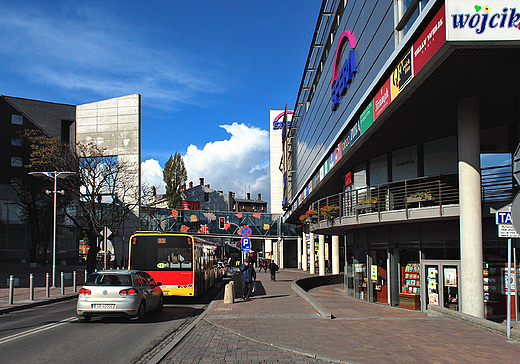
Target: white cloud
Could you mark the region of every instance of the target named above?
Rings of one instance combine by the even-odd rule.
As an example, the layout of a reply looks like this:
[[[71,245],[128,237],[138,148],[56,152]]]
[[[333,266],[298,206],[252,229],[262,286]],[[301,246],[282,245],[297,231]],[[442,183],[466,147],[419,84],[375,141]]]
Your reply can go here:
[[[202,150],[193,145],[189,146],[186,154],[183,158],[188,174],[188,181],[193,181],[196,185],[202,176],[205,180],[205,184],[210,184],[211,188],[218,190],[235,192],[237,198],[245,198],[246,191],[251,193],[251,198],[256,199],[259,192],[264,200],[270,202],[269,177],[269,132],[256,127],[251,127],[244,124],[234,123],[230,125],[219,125],[232,135],[228,140],[217,141],[206,144]]]
[[[141,180],[143,184],[147,184],[150,186],[155,186],[157,189],[157,193],[161,194],[165,194],[165,186],[163,178],[163,170],[160,165],[158,161],[153,159],[149,159],[141,163]]]

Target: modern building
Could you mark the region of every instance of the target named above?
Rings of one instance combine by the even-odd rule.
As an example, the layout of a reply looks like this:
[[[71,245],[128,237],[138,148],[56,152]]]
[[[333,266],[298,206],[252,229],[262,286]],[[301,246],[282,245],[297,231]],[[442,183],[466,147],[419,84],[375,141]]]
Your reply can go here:
[[[429,305],[439,305],[478,317],[499,318],[506,315],[507,238],[500,237],[495,221],[495,211],[507,209],[519,187],[513,178],[512,159],[520,140],[519,118],[516,106],[520,73],[514,63],[520,54],[520,9],[514,1],[492,0],[482,4],[459,0],[370,2],[333,0],[323,1],[297,97],[291,126],[287,131],[285,150],[292,150],[285,169],[285,221],[295,222],[310,209],[319,212],[306,226],[307,233],[302,236],[298,249],[302,257],[298,264],[312,273],[325,274],[325,257],[331,256],[333,274],[345,268],[348,293],[356,298],[401,307],[426,310]],[[331,251],[325,251],[326,242]]]
[[[132,166],[131,175],[120,177],[132,185],[128,190],[136,202],[140,192],[140,94],[136,94],[77,106],[0,95],[0,122],[5,132],[0,140],[0,147],[3,151],[1,160],[3,173],[0,182],[0,207],[1,211],[0,238],[0,259],[5,260],[28,261],[30,257],[31,242],[29,226],[21,216],[21,211],[12,185],[20,185],[24,179],[28,178],[28,171],[26,167],[30,153],[28,146],[24,145],[19,133],[25,129],[38,129],[50,136],[56,137],[75,148],[77,142],[94,143],[105,150],[106,155],[117,158]],[[75,261],[78,257],[80,235],[75,229],[63,229],[67,222],[59,219],[57,234],[57,260]],[[128,256],[127,238],[139,227],[139,211],[137,206],[131,218],[126,222],[118,235],[112,238],[118,257]],[[129,201],[129,194],[124,201]]]

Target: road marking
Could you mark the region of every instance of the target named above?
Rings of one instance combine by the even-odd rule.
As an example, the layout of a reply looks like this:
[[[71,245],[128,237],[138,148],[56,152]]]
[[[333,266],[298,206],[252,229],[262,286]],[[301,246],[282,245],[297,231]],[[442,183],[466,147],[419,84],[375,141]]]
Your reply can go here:
[[[32,329],[16,334],[0,339],[0,344],[2,344],[21,338],[38,333],[63,325],[71,321],[76,320],[76,317],[72,317],[65,319],[55,323],[48,324],[44,326]]]

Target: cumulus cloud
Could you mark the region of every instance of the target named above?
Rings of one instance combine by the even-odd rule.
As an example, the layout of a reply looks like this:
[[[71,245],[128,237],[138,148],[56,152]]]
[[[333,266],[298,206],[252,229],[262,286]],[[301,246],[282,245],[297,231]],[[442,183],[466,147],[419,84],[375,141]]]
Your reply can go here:
[[[207,143],[203,149],[198,149],[195,145],[190,145],[184,158],[185,165],[188,173],[188,180],[197,183],[201,177],[205,178],[205,184],[210,184],[212,188],[226,192],[231,191],[235,192],[237,198],[245,198],[245,192],[251,192],[252,198],[256,198],[258,193],[262,193],[262,199],[269,202],[270,198],[269,183],[269,135],[268,131],[236,122],[230,125],[219,125],[232,136],[227,140],[218,141]]]
[[[153,159],[149,159],[141,163],[141,180],[143,184],[147,184],[150,186],[155,186],[158,194],[165,194],[165,185],[163,179],[163,169],[160,165],[159,161]]]
[[[207,143],[202,150],[193,144],[189,146],[183,158],[188,177],[188,182],[193,181],[196,186],[199,182],[199,178],[205,178],[205,184],[210,184],[211,188],[227,193],[231,191],[236,193],[236,198],[245,198],[247,192],[251,192],[251,198],[256,199],[259,192],[262,196],[262,200],[270,202],[269,175],[269,132],[253,126],[236,123],[229,125],[219,125],[231,135],[228,139]],[[158,193],[164,193],[164,186],[162,168],[156,160],[150,159],[142,163],[142,182],[159,187]]]

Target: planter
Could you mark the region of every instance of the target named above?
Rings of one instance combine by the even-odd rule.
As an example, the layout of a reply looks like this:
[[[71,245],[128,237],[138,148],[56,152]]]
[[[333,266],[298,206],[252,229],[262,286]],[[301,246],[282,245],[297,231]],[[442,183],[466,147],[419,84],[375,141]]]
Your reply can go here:
[[[434,202],[435,200],[434,196],[429,194],[429,195],[414,197],[411,196],[406,198],[406,202],[409,204],[414,203],[418,203],[419,205],[419,207],[421,207],[421,203],[426,202]]]
[[[356,211],[357,210],[366,209],[372,209],[376,208],[377,204],[378,203],[366,203],[362,204],[359,204],[355,206]]]

